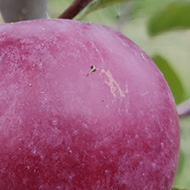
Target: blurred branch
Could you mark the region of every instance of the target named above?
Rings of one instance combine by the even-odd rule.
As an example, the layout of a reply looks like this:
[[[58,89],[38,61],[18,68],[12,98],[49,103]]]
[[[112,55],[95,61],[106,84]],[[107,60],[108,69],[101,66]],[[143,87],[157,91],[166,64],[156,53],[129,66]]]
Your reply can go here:
[[[185,117],[190,116],[190,99],[186,101],[181,103],[182,104],[177,105],[177,111],[180,118],[181,118]]]
[[[93,0],[74,0],[74,1],[59,17],[59,18],[66,19],[72,19],[83,9]]]
[[[3,18],[5,22],[15,22],[23,20],[28,20],[42,18],[46,18],[47,16],[47,0],[0,0],[0,8],[2,15]]]

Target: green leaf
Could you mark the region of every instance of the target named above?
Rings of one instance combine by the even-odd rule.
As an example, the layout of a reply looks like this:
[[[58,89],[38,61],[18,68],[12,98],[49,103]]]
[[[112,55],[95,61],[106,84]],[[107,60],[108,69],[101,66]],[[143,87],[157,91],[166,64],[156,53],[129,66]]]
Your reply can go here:
[[[178,180],[180,180],[182,174],[183,174],[185,166],[186,166],[185,163],[186,159],[185,161],[185,154],[182,149],[181,151],[180,149],[180,153],[179,157],[177,170],[175,178],[175,180],[174,184],[178,184]],[[182,129],[181,132],[181,136],[180,136],[182,139]],[[182,125],[179,126],[182,127]]]
[[[172,190],[190,190],[190,189],[185,188],[173,187]]]
[[[185,156],[183,152],[181,151],[183,150],[180,150],[180,154],[178,162],[177,172],[177,176],[176,177],[180,176],[180,175],[183,171],[185,159]]]
[[[162,11],[157,13],[157,14],[150,18],[150,19],[148,22],[148,30],[149,34],[153,36],[159,34],[159,33],[175,29],[186,29],[190,28],[190,3],[173,3],[168,6]]]
[[[156,0],[137,0],[139,1],[134,1],[131,12],[133,16],[135,15],[139,16],[143,16],[145,15],[149,17],[157,12],[164,9],[167,6],[172,2],[170,1],[174,2],[176,0],[158,0],[160,1]],[[177,0],[179,1],[181,0]]]
[[[87,15],[88,14],[96,10],[107,7],[116,3],[118,3],[127,2],[131,0],[93,0],[92,2],[88,4],[86,8],[79,14],[78,18],[81,19]]]
[[[180,144],[180,156],[178,166],[177,174],[175,177],[174,186],[172,187],[176,187],[174,190],[178,190],[177,189],[177,187],[179,187],[183,190],[182,187],[185,188],[183,189],[190,190],[190,180],[189,176],[190,172],[189,173],[190,163],[190,153],[189,149],[190,145],[190,117],[186,117],[188,118],[181,119],[180,122],[180,139],[181,137]],[[182,166],[182,170],[179,168]],[[181,166],[179,166],[180,164]]]
[[[184,99],[185,91],[181,81],[177,74],[171,66],[171,64],[169,62],[159,55],[154,55],[152,59],[156,64],[163,74],[168,83],[173,94],[176,102],[177,104],[183,101]]]

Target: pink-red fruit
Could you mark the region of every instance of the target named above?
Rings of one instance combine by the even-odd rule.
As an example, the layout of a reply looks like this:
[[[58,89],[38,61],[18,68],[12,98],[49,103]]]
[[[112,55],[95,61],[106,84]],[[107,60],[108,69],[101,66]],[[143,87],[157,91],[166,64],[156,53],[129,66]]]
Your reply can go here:
[[[82,22],[63,20],[45,19],[11,24],[1,24],[0,29],[0,189],[5,190],[171,190],[177,164],[179,148],[179,125],[174,100],[170,90],[163,76],[153,62],[137,45],[121,34],[109,28],[99,25]]]

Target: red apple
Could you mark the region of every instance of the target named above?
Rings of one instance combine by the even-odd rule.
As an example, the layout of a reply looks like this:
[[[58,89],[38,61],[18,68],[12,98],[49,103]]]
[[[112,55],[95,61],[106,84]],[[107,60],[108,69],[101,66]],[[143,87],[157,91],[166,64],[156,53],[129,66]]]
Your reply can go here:
[[[121,34],[107,27],[86,22],[52,19],[19,22],[12,24],[1,24],[0,29],[0,186],[2,190],[170,190],[174,179],[179,151],[179,126],[174,99],[168,86],[163,76],[153,62],[137,45]]]

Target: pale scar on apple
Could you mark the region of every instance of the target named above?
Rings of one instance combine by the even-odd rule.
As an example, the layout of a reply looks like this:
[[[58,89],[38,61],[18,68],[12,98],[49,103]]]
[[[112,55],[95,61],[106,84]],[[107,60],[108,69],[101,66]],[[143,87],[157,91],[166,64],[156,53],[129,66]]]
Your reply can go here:
[[[110,71],[106,71],[105,69],[102,69],[101,72],[102,73],[106,75],[109,80],[110,81],[104,81],[106,85],[108,85],[110,88],[111,92],[114,97],[116,97],[116,92],[118,91],[121,97],[125,97],[125,94],[126,93],[127,93],[127,91],[127,89],[125,93],[121,88],[120,87],[119,85],[113,77]]]
[[[141,55],[141,57],[145,62],[145,58],[143,53],[139,54]]]

